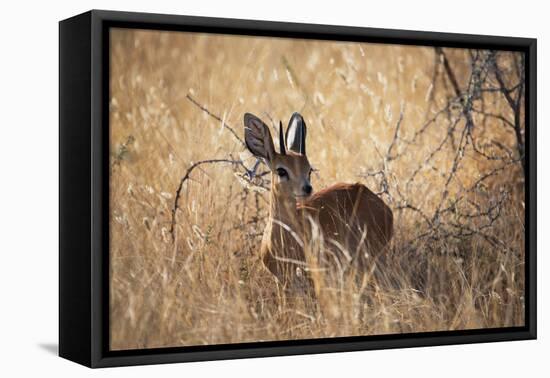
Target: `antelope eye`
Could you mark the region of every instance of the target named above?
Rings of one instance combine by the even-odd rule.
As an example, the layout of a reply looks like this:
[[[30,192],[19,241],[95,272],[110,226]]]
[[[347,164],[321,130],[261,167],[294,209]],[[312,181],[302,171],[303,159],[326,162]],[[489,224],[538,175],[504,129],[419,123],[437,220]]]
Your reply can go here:
[[[276,169],[278,176],[279,176],[283,178],[284,177],[288,177],[288,171],[287,173],[286,169],[282,168],[277,168],[277,171]]]

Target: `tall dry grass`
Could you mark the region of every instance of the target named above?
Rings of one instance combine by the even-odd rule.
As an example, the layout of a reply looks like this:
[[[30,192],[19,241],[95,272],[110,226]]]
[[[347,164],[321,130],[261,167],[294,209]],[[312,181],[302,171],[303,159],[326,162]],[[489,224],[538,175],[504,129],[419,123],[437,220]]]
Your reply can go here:
[[[111,147],[110,200],[110,345],[113,350],[193,345],[516,326],[524,324],[524,239],[523,178],[520,164],[514,162],[516,143],[514,131],[497,117],[472,112],[477,153],[471,145],[461,148],[465,121],[453,96],[452,84],[432,48],[127,30],[111,31],[110,143]],[[315,190],[339,182],[364,182],[394,209],[395,235],[389,252],[359,280],[347,275],[335,280],[316,277],[317,297],[311,298],[284,292],[257,256],[269,201],[269,192],[250,186],[237,166],[207,163],[194,170],[182,187],[177,214],[174,242],[169,232],[175,193],[184,173],[194,162],[215,158],[241,159],[248,168],[255,162],[223,124],[231,125],[242,137],[242,117],[245,112],[255,113],[270,123],[286,122],[293,111],[301,111],[308,125],[308,157],[318,172],[312,179]],[[464,88],[472,76],[471,51],[444,49],[459,84]],[[513,117],[504,97],[489,90],[483,94],[483,113]],[[514,54],[500,53],[500,63],[511,82]],[[224,121],[218,122],[186,97],[190,96]],[[511,157],[509,163],[489,158],[504,151]],[[481,177],[501,167],[479,184]]]

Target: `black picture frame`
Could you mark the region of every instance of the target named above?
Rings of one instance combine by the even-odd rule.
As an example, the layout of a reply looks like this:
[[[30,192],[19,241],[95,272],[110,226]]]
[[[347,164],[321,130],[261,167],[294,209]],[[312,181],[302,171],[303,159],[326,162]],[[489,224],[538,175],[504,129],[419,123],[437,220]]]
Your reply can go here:
[[[59,355],[89,367],[100,367],[318,353],[518,340],[536,339],[536,39],[334,26],[137,13],[93,10],[60,22],[59,27],[59,213]],[[165,348],[121,351],[109,351],[108,255],[109,251],[108,225],[109,205],[108,163],[109,159],[108,107],[109,87],[109,45],[108,30],[113,27],[246,35],[418,45],[522,51],[526,54],[526,95],[525,102],[527,158],[526,203],[526,226],[525,327],[334,338]]]

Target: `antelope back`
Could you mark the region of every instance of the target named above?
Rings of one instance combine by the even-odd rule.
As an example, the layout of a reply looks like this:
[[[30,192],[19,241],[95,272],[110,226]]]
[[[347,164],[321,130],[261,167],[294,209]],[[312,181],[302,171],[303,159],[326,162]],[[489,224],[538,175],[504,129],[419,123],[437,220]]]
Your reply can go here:
[[[332,240],[344,249],[354,259],[354,254],[369,255],[375,255],[386,246],[393,236],[393,215],[391,209],[375,194],[365,186],[359,183],[351,184],[339,183],[316,193],[300,206],[299,209],[315,219],[321,227],[324,238],[328,241]],[[362,258],[367,256],[356,256]]]

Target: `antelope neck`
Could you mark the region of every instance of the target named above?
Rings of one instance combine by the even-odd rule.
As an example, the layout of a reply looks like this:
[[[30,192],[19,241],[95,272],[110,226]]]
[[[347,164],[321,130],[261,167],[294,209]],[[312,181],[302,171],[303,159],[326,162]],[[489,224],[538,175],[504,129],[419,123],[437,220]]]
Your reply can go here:
[[[272,187],[272,194],[270,197],[270,215],[271,219],[274,219],[285,224],[291,224],[295,220],[296,214],[296,206],[297,204],[295,198],[289,199],[278,194],[274,192]]]

